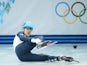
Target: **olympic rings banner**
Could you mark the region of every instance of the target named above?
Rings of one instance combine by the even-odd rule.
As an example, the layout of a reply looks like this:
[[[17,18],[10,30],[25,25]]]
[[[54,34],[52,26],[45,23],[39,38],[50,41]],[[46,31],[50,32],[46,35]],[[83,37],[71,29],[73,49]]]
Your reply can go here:
[[[24,22],[28,20],[33,22],[32,23],[34,24],[34,31],[33,29],[32,34],[37,35],[65,35],[87,35],[87,0],[0,0],[0,35],[13,35],[17,34],[20,30],[22,30],[21,26]]]
[[[76,2],[74,2],[70,8],[70,5],[66,2],[58,2],[55,8],[55,12],[59,17],[63,17],[64,21],[68,24],[73,24],[77,22],[77,18],[79,18],[80,22],[84,24],[87,24],[87,21],[84,21],[81,19],[82,15],[83,17],[86,12],[87,14],[86,10],[87,11],[86,5],[82,2],[78,1]],[[67,8],[63,13],[62,11],[63,15],[60,15],[62,14],[58,12],[58,7],[63,5],[63,6],[67,6]],[[66,20],[66,16],[68,16],[71,11],[72,15],[76,17],[72,22]],[[76,6],[79,5],[83,6],[84,7],[80,10],[79,11],[81,12],[77,12],[74,8]],[[77,7],[77,9],[78,9],[78,8]]]

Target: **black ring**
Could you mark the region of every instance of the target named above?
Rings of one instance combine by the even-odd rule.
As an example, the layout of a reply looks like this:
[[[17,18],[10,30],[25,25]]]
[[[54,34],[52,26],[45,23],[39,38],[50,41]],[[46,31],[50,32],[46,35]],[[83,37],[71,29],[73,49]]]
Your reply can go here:
[[[84,3],[80,2],[76,2],[72,5],[71,10],[72,14],[77,17],[80,17],[84,15],[86,11],[86,7],[85,7]],[[73,9],[73,8],[75,4],[81,4],[84,8],[84,10],[82,14],[80,16],[78,12],[78,15],[75,14],[72,9]]]

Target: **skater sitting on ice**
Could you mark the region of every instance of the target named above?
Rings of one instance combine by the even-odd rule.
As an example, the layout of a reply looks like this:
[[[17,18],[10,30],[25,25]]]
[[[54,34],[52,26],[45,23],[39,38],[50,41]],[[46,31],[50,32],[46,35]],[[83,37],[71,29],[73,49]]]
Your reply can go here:
[[[14,49],[17,56],[20,61],[46,61],[50,60],[50,61],[54,60],[55,61],[59,61],[64,60],[65,61],[72,62],[73,60],[73,58],[71,57],[61,56],[63,57],[57,56],[52,56],[48,55],[36,54],[32,53],[31,51],[36,45],[43,46],[44,43],[39,41],[40,42],[35,41],[35,39],[33,39],[29,38],[30,35],[32,31],[34,26],[33,26],[32,22],[28,21],[26,21],[22,26],[23,30],[21,31],[16,35],[14,39],[13,44]],[[47,43],[49,42],[44,42]],[[37,38],[36,39],[37,41]]]

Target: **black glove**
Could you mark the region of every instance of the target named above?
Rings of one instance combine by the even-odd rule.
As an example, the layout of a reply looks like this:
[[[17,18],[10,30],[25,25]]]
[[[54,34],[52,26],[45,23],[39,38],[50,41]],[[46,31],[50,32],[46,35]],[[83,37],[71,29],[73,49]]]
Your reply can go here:
[[[46,46],[53,41],[47,40],[46,41],[42,41],[40,45],[37,45],[37,48],[40,48]]]
[[[46,44],[53,42],[49,40],[41,42],[44,43],[40,46],[42,47],[48,45]]]
[[[71,57],[62,56],[61,59],[65,61],[70,62],[74,61],[75,60]]]

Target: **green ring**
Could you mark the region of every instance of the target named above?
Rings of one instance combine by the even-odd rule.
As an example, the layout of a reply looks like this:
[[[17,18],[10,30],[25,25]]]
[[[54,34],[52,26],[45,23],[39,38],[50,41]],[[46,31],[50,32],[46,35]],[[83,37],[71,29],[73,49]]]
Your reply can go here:
[[[80,18],[82,17],[79,17],[80,22],[84,24],[87,24],[87,22],[84,21]],[[80,10],[82,11],[78,14],[81,15],[81,13],[85,10],[87,10],[87,8],[82,10]]]

